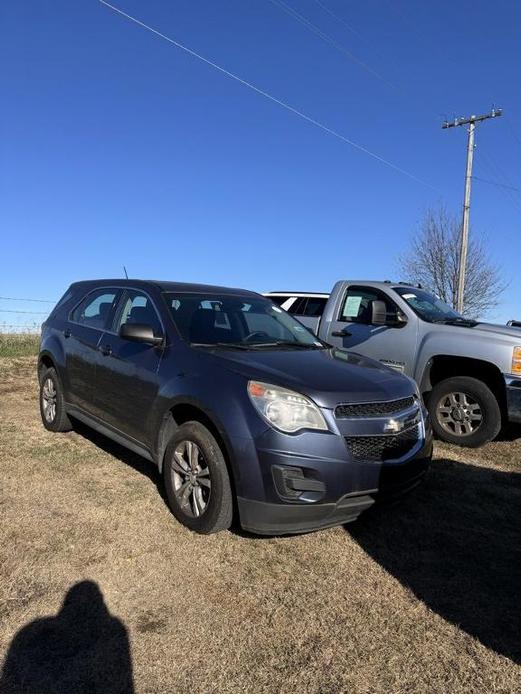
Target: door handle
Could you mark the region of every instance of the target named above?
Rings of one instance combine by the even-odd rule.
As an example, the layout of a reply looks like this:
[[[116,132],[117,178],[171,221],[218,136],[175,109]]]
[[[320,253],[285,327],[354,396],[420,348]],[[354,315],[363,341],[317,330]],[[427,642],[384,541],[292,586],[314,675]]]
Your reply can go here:
[[[100,352],[104,355],[102,356],[111,356],[112,354],[112,348],[111,346],[107,344],[108,345],[103,345],[99,347]]]
[[[332,336],[337,337],[351,337],[352,335],[352,333],[344,330],[340,331],[333,331],[331,334]]]
[[[71,337],[71,331],[68,327],[67,329],[65,329],[63,334],[66,339],[70,337]]]

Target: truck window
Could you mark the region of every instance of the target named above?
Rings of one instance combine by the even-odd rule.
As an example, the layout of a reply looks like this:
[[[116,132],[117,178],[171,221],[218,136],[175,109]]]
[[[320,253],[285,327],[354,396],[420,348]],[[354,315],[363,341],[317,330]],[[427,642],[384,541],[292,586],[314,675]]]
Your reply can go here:
[[[306,305],[304,315],[311,317],[320,317],[324,310],[327,300],[326,298],[318,297],[309,297]]]
[[[305,311],[306,304],[308,299],[307,297],[297,297],[295,301],[286,309],[290,314],[295,315],[305,315],[304,311]]]
[[[327,302],[327,298],[310,296],[308,297],[297,297],[294,303],[286,309],[290,314],[298,316],[317,317],[321,316]]]
[[[338,318],[339,321],[366,324],[371,324],[371,302],[374,300],[383,300],[386,305],[388,316],[396,316],[397,312],[397,306],[389,299],[385,293],[370,287],[361,287],[351,286],[346,291]]]
[[[282,295],[273,295],[269,294],[271,295],[267,295],[267,298],[280,307],[289,312],[291,307],[298,298],[294,296]]]

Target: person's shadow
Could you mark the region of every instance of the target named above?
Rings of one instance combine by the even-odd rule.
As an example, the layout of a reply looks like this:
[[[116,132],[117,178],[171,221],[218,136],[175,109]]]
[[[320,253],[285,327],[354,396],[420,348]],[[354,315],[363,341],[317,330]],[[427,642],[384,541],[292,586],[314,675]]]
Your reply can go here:
[[[487,647],[517,662],[521,661],[521,474],[464,464],[448,459],[434,460],[422,487],[395,506],[375,505],[355,523],[346,526],[346,530],[369,555],[407,587],[433,611],[479,640]]]
[[[21,628],[13,638],[3,666],[0,681],[0,694],[72,694],[102,692],[106,694],[132,694],[134,690],[129,640],[124,624],[109,613],[98,585],[91,581],[83,581],[72,586],[66,595],[62,607],[57,615],[36,620]]]

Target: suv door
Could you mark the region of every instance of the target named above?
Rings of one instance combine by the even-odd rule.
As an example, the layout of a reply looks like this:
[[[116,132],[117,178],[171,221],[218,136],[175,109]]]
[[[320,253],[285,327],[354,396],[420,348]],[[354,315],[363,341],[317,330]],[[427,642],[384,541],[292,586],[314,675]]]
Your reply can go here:
[[[163,346],[157,346],[129,341],[119,337],[119,328],[125,323],[145,324],[152,326],[155,336],[165,336],[165,331],[162,322],[150,296],[142,290],[127,289],[122,292],[111,328],[103,334],[99,347],[101,356],[97,374],[97,399],[100,417],[107,423],[142,443],[147,444],[149,437],[147,423],[159,390],[158,372],[164,350]]]
[[[332,321],[327,341],[336,346],[345,348],[375,359],[412,377],[414,372],[415,359],[417,346],[417,321],[407,321],[404,314],[386,293],[375,287],[367,286],[349,285],[342,298],[337,313]],[[371,303],[375,300],[385,302],[388,320],[396,322],[394,325],[372,325],[371,320]]]
[[[95,413],[95,395],[96,367],[98,355],[97,348],[105,328],[111,322],[119,293],[118,289],[104,287],[90,291],[72,311],[64,331],[64,339],[67,386],[67,401],[90,413]]]

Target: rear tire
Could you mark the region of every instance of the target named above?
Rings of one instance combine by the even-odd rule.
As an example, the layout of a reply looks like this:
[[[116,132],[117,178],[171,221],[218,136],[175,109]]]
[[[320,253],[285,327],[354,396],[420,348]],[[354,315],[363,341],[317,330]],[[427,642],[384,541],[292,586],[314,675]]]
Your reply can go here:
[[[443,380],[434,387],[428,399],[428,407],[434,431],[441,440],[464,447],[478,447],[495,438],[501,429],[501,411],[497,400],[490,388],[480,380],[470,377],[455,377]]]
[[[72,424],[66,412],[63,390],[59,377],[55,369],[45,367],[40,373],[40,412],[43,424],[46,429],[53,432],[66,432],[72,430]]]
[[[166,448],[163,464],[163,479],[168,502],[174,516],[185,526],[201,534],[210,534],[229,528],[233,518],[233,498],[227,466],[221,448],[209,430],[199,422],[191,421],[180,425],[173,434]]]

